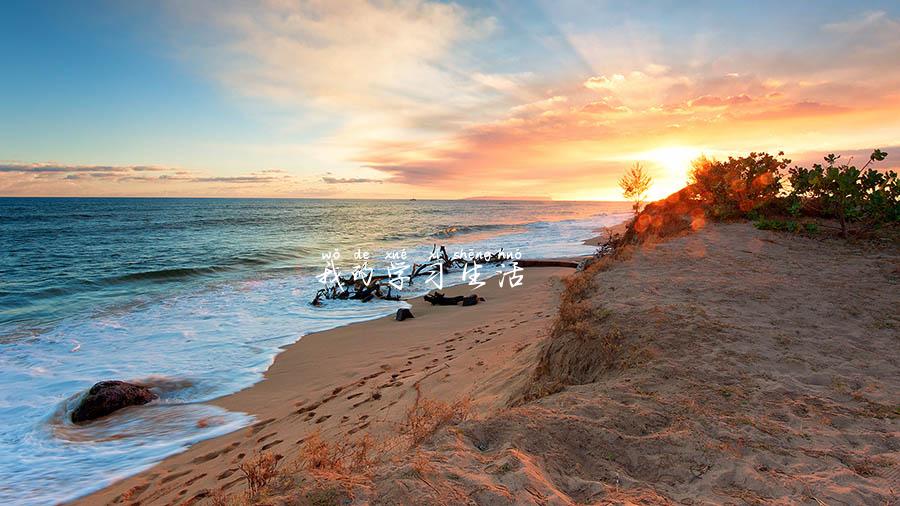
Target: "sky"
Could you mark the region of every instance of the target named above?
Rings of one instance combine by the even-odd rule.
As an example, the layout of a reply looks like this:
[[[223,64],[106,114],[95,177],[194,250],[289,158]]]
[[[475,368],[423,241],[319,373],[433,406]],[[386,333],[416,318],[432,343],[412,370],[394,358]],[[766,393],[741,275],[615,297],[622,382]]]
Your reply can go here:
[[[887,150],[889,167],[900,159],[900,12],[899,2],[765,1],[741,2],[532,0],[436,2],[420,0],[126,2],[85,0],[48,2],[0,1],[0,196],[130,196],[396,198],[536,197],[563,200],[622,200],[617,178],[635,162],[641,162],[655,179],[649,198],[662,197],[684,185],[691,159],[783,151],[797,164],[809,164],[832,152],[864,161],[874,147]]]

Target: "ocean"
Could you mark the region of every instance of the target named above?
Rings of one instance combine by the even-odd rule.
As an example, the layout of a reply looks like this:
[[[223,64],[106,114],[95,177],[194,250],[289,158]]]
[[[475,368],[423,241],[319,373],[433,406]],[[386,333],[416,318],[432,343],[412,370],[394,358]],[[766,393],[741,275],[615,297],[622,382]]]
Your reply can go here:
[[[274,199],[13,198],[0,199],[0,504],[46,504],[78,497],[145,468],[197,441],[229,432],[252,422],[247,414],[227,412],[203,402],[239,390],[259,381],[281,348],[310,333],[390,314],[405,303],[388,301],[327,301],[321,308],[310,305],[326,267],[325,256],[341,253],[335,264],[345,274],[354,267],[354,252],[370,252],[369,266],[383,274],[390,252],[406,251],[409,263],[426,260],[434,244],[446,245],[449,251],[517,251],[523,259],[591,254],[594,248],[580,244],[600,227],[625,221],[631,205],[618,202],[441,201]],[[162,395],[158,401],[82,426],[71,424],[66,417],[81,394],[94,383],[108,378],[152,383]],[[404,297],[422,294],[429,288],[419,280],[404,289]],[[463,282],[459,273],[448,273],[445,285]]]

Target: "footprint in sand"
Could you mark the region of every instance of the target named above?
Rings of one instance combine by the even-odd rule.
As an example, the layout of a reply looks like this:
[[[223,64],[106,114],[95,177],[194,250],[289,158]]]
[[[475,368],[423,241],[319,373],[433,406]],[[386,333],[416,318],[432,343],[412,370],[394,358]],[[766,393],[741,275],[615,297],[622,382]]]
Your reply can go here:
[[[217,450],[195,458],[190,462],[193,464],[197,464],[207,462],[214,459],[219,456],[226,452],[219,450]]]
[[[113,502],[120,502],[124,501],[133,502],[145,491],[150,487],[149,483],[139,485],[135,486],[130,489],[123,494],[119,495]]]
[[[208,475],[205,472],[201,474],[193,477],[186,481],[183,485],[184,486],[190,486],[197,481],[203,478]]]
[[[227,469],[219,474],[216,478],[219,482],[220,481],[229,477],[237,471],[237,468],[229,468],[231,469]]]
[[[347,432],[347,435],[352,435],[361,430],[366,428],[371,424],[368,422],[365,423],[359,426],[355,427],[351,429]]]
[[[314,403],[309,405],[305,407],[299,409],[295,411],[295,414],[301,414],[305,413],[310,412],[318,408],[321,404],[320,402],[316,402]]]
[[[184,476],[190,473],[192,471],[190,470],[186,470],[184,471],[172,474],[166,476],[160,480],[160,483],[166,483],[174,480]]]
[[[251,435],[255,434],[259,432],[267,425],[275,421],[275,418],[271,418],[264,420],[251,425],[250,430]]]
[[[257,443],[261,443],[267,439],[276,435],[277,433],[278,432],[273,432],[268,434],[267,434],[257,439]]]
[[[272,442],[265,445],[261,447],[260,451],[266,451],[271,448],[283,442],[283,440],[276,440]]]

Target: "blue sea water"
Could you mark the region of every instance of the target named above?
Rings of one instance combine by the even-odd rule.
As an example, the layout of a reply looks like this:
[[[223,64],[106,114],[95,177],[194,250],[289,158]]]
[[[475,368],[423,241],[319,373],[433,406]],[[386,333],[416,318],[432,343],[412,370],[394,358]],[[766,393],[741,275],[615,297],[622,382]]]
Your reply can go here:
[[[580,244],[600,227],[625,221],[628,203],[501,201],[394,201],[282,199],[210,199],[0,198],[0,504],[45,504],[77,497],[145,468],[199,440],[229,432],[252,421],[246,414],[228,412],[203,402],[239,390],[259,381],[281,347],[309,333],[392,313],[402,302],[329,301],[323,308],[309,305],[325,266],[322,255],[337,249],[344,255],[337,265],[349,271],[356,248],[371,252],[375,268],[384,268],[386,252],[407,249],[410,262],[425,260],[434,243],[447,245],[449,249],[518,249],[525,259],[589,254],[594,249]],[[76,399],[92,384],[105,378],[150,382],[161,394],[160,400],[84,426],[72,425],[66,417]],[[404,296],[420,295],[427,288],[418,282],[404,292]],[[461,282],[451,274],[446,284]]]

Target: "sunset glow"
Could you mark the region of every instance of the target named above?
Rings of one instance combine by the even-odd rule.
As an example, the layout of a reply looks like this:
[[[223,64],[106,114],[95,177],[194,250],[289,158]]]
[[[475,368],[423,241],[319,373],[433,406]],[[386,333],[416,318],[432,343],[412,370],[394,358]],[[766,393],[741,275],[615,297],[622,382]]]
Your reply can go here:
[[[691,160],[701,154],[723,157],[755,151],[783,152],[797,163],[817,160],[828,151],[856,155],[876,147],[900,153],[900,9],[896,3],[711,3],[691,8],[663,3],[532,2],[526,5],[402,0],[383,2],[295,2],[274,0],[249,6],[239,2],[104,3],[102,9],[74,3],[57,8],[26,4],[11,8],[2,35],[4,46],[16,49],[0,55],[0,64],[13,79],[2,79],[0,105],[5,120],[0,128],[0,195],[351,197],[376,198],[461,198],[487,195],[563,199],[622,199],[615,181],[633,162],[643,162],[654,179],[651,198],[661,197],[683,185]]]

